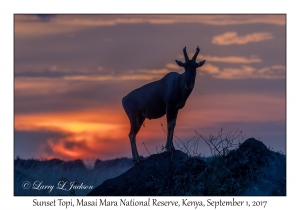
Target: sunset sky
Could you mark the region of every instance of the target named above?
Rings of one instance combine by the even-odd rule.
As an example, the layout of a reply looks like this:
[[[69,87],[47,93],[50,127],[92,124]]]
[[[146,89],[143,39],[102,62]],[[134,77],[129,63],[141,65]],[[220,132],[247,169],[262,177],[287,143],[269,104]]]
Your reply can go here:
[[[198,69],[195,87],[184,108],[179,111],[175,132],[175,145],[186,142],[196,136],[195,131],[203,136],[216,135],[222,128],[224,133],[242,131],[246,138],[253,137],[262,141],[276,151],[286,151],[286,15],[280,15],[14,15],[14,156],[24,158],[60,158],[66,160],[81,158],[85,160],[102,159],[111,159],[119,157],[131,157],[131,150],[128,136],[130,125],[121,103],[122,97],[134,89],[152,81],[160,79],[167,73],[173,71],[183,73],[183,69],[176,65],[175,59],[184,61],[182,50],[186,45],[188,54],[193,55],[198,45],[201,50],[196,61],[206,60],[205,65]],[[146,120],[137,137],[137,145],[140,155],[146,156],[157,152],[166,142],[166,118]],[[206,156],[210,154],[208,146],[200,140],[198,152]]]

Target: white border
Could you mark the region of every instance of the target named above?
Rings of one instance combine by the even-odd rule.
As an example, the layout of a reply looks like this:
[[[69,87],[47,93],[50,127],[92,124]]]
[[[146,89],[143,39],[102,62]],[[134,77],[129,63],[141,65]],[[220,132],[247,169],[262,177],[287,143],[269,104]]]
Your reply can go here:
[[[1,118],[0,122],[1,140],[1,183],[1,206],[9,206],[11,209],[15,207],[28,208],[32,207],[32,201],[34,197],[14,197],[13,192],[13,89],[13,13],[93,13],[97,14],[102,13],[164,13],[162,14],[170,13],[177,14],[181,13],[210,14],[233,14],[249,13],[253,14],[262,13],[274,13],[287,14],[287,159],[288,163],[287,192],[287,197],[240,197],[237,199],[248,199],[249,201],[257,199],[268,201],[267,209],[279,208],[289,206],[297,207],[299,180],[299,154],[298,126],[299,112],[299,91],[300,89],[298,81],[299,75],[297,62],[298,58],[299,40],[299,23],[300,18],[296,3],[290,3],[279,1],[264,1],[258,0],[241,2],[240,0],[230,1],[217,0],[211,1],[174,1],[166,2],[155,0],[145,3],[141,1],[123,1],[119,0],[109,1],[89,1],[89,0],[78,2],[67,0],[35,1],[31,0],[23,1],[11,1],[5,0],[1,2],[1,23],[1,47],[0,54],[1,64],[0,75],[1,105],[0,114]],[[38,197],[48,201],[56,197]],[[180,199],[180,197],[166,197],[166,199]],[[117,197],[109,199],[119,199]],[[202,198],[206,200],[207,196]]]

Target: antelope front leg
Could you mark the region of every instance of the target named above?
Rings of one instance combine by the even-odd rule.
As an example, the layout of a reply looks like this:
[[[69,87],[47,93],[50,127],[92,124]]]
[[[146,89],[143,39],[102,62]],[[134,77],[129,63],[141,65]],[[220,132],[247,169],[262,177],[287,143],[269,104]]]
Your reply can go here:
[[[140,161],[139,156],[136,145],[136,134],[132,132],[131,131],[129,135],[130,141],[132,152],[133,162],[136,163]]]
[[[168,152],[173,152],[171,151],[175,150],[173,143],[174,127],[175,129],[176,122],[178,111],[178,109],[174,108],[167,107],[166,115],[167,117],[168,128],[168,132],[166,146],[165,146]]]

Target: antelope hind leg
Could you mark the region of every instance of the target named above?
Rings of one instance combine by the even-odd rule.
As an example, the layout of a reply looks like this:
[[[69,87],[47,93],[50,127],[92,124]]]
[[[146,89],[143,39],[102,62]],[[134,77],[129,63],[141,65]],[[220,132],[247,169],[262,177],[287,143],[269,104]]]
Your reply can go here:
[[[145,119],[140,113],[139,113],[132,115],[129,117],[131,126],[131,129],[129,135],[131,146],[132,151],[132,155],[134,163],[136,163],[140,161],[140,159],[136,145],[136,136],[140,129]]]

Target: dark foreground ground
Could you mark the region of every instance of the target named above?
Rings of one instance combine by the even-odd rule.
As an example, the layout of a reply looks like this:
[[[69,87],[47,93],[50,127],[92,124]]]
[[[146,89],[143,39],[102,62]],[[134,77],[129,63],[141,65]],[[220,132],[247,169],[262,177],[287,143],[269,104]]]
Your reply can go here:
[[[28,160],[16,159],[14,165],[14,195],[19,196],[53,196],[62,195],[73,196],[78,195],[101,196],[154,196],[158,195],[173,196],[203,195],[206,196],[236,196],[240,195],[247,196],[251,195],[260,196],[286,196],[286,156],[280,153],[269,150],[263,143],[253,138],[245,140],[237,149],[231,151],[225,155],[219,155],[206,158],[187,155],[181,151],[177,150],[172,153],[162,153],[152,155],[135,165],[133,164],[131,159],[125,158],[121,158],[105,161],[97,160],[93,168],[87,168],[81,160],[69,161],[64,161],[56,159],[52,160]],[[84,186],[81,188],[71,188],[72,183],[76,186]],[[56,188],[63,183],[65,186],[61,189]]]
[[[145,160],[137,164],[124,173],[115,178],[107,180],[87,194],[90,196],[155,196],[159,195],[170,196],[204,195],[205,196],[233,196],[242,195],[247,196],[251,195],[260,196],[286,196],[286,159],[285,155],[269,150],[262,142],[252,138],[245,140],[237,149],[231,151],[225,156],[215,156],[210,158],[190,157],[184,153],[177,150],[172,153],[164,153],[152,155]]]
[[[131,158],[119,158],[118,159],[102,161],[97,159],[95,162],[93,168],[87,168],[84,164],[82,160],[64,161],[58,159],[46,160],[36,160],[32,159],[28,160],[16,159],[14,165],[14,195],[19,196],[57,196],[64,195],[66,196],[85,195],[93,189],[108,179],[113,178],[125,172],[134,165]],[[52,191],[50,187],[53,187]],[[58,189],[59,187],[63,189]],[[79,188],[80,186],[84,187]]]

